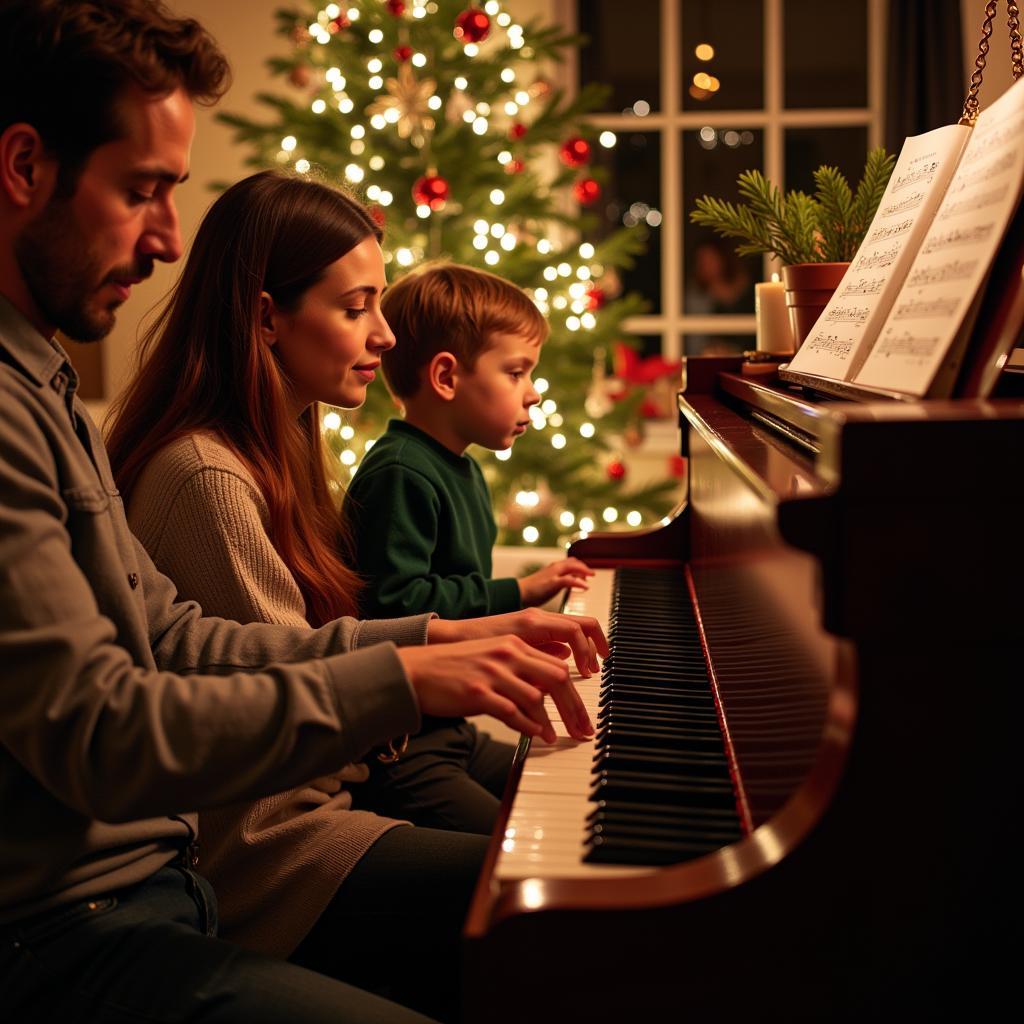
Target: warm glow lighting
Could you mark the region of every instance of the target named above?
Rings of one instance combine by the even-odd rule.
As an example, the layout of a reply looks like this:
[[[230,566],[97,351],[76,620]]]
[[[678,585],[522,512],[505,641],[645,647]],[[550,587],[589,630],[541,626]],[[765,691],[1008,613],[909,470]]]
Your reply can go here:
[[[340,461],[347,466],[352,466],[356,460],[356,454],[348,448],[340,454]]]
[[[561,433],[557,433],[552,436],[551,441],[552,446],[556,449],[563,449],[566,445],[567,441],[565,436]]]
[[[500,75],[502,81],[506,83],[511,83],[515,80],[516,76],[515,70],[511,68],[504,68]]]
[[[464,90],[468,87],[468,82],[466,78],[462,76],[459,76],[455,78],[453,83],[455,88],[460,90]]]
[[[369,88],[376,90],[382,89],[383,84],[383,80],[379,75],[375,75],[369,78],[367,83]]]
[[[414,256],[410,249],[404,247],[397,250],[396,255],[396,259],[401,266],[410,266],[414,260]]]
[[[549,387],[549,383],[547,379],[543,378],[538,378],[534,383],[534,388],[537,392],[537,393],[542,395],[548,391]],[[538,296],[540,291],[538,288]],[[545,296],[546,298],[546,291]]]
[[[594,527],[594,520],[588,516],[585,516],[580,519],[578,524],[581,530],[588,533],[592,531]]]
[[[323,418],[323,425],[326,430],[338,430],[341,425],[341,417],[337,412],[331,411],[326,414]]]
[[[423,204],[419,204],[416,208],[416,215],[422,219],[425,219],[429,217],[431,213],[431,209],[429,205]]]
[[[695,48],[695,56],[702,61],[709,61],[713,59],[715,54],[714,47],[706,43],[700,43]]]
[[[550,253],[552,249],[552,245],[550,241],[546,239],[540,239],[537,243],[537,251],[540,253],[545,255]]]
[[[512,251],[515,247],[516,243],[516,239],[514,235],[510,233],[506,233],[500,240],[500,245],[503,250],[508,251]]]
[[[614,132],[607,130],[601,132],[598,139],[601,146],[605,148],[610,148],[614,147],[617,141],[617,137]]]
[[[595,254],[595,250],[593,245],[589,243],[584,243],[579,246],[579,255],[584,259],[591,259]]]
[[[379,73],[383,68],[383,62],[378,58],[373,58],[367,62],[367,69],[373,74]]]
[[[357,124],[352,127],[350,131],[351,136],[356,139],[360,139],[364,137],[366,133],[364,125]]]
[[[618,518],[618,510],[612,507],[606,507],[602,513],[602,517],[606,523],[614,523]]]
[[[557,410],[557,405],[553,399],[548,399],[542,402],[540,407],[542,412],[547,416],[549,416]]]
[[[498,252],[494,250],[490,250],[485,253],[484,258],[485,263],[492,267],[500,261],[500,256]]]
[[[471,58],[477,56],[479,52],[479,47],[474,43],[467,43],[464,48],[465,55]]]
[[[427,58],[423,53],[417,52],[412,55],[411,62],[415,67],[422,68],[427,64]]]
[[[473,240],[472,244],[475,249],[482,251],[486,249],[488,245],[488,240],[486,235],[476,235]]]
[[[540,538],[539,530],[533,526],[528,526],[523,529],[522,533],[523,539],[529,543],[534,543]]]
[[[559,517],[559,522],[562,527],[571,527],[575,522],[575,517],[573,513],[569,511],[563,511]]]
[[[582,437],[587,438],[593,437],[596,431],[595,426],[589,422],[585,422],[580,425],[579,430]]]
[[[349,425],[345,425],[340,432],[340,436],[345,440],[350,440],[355,436],[355,431],[353,427]]]
[[[434,110],[438,110],[443,106],[443,102],[439,96],[433,95],[428,99],[427,104],[430,109]]]
[[[299,159],[295,165],[296,172],[303,174],[309,171],[311,166],[308,160],[304,159]]]
[[[385,165],[385,161],[378,155],[373,155],[369,161],[369,165],[372,170],[381,170]]]
[[[701,89],[709,89],[711,80],[710,76],[705,72],[701,71],[694,74],[692,80],[694,85]]]
[[[500,450],[495,452],[495,457],[500,461],[506,461],[510,459],[512,452],[511,448]]]
[[[373,29],[368,34],[368,39],[371,43],[378,44],[383,40],[383,32],[379,29]]]
[[[629,525],[635,527],[641,525],[642,521],[642,517],[640,511],[633,510],[628,513],[626,520]]]
[[[322,99],[316,99],[311,105],[312,112],[316,114],[322,114],[326,109],[326,102]]]
[[[345,166],[345,176],[347,180],[353,183],[358,183],[362,181],[365,175],[364,169],[353,163]]]
[[[493,189],[490,193],[490,199],[493,204],[498,205],[502,204],[505,199],[505,193],[500,189]]]
[[[296,138],[293,136],[285,136],[281,142],[281,149],[287,152],[291,152],[296,148],[297,142]]]

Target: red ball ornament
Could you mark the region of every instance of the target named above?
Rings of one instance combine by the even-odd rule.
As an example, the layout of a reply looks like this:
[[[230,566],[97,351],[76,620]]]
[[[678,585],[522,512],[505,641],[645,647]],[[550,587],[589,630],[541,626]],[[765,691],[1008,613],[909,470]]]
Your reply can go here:
[[[591,205],[599,199],[601,194],[601,188],[597,181],[591,178],[584,178],[575,182],[573,186],[573,192],[576,199],[581,205]]]
[[[592,286],[587,289],[585,294],[586,298],[587,308],[592,311],[596,311],[602,309],[606,303],[607,299],[607,295],[602,288],[596,286]]]
[[[398,63],[404,63],[410,59],[414,52],[412,47],[408,45],[399,45],[393,52],[394,57]]]
[[[627,467],[621,460],[615,459],[608,463],[606,469],[606,473],[609,479],[615,481],[622,480],[627,474]]]
[[[513,158],[504,165],[504,169],[507,174],[516,174],[520,173],[524,170],[525,166],[524,162],[517,158]]]
[[[373,220],[379,227],[383,229],[386,223],[386,217],[384,209],[379,206],[372,206],[369,210],[370,215]]]
[[[445,203],[449,194],[449,186],[446,180],[438,175],[426,175],[417,180],[412,189],[412,196],[417,205],[427,205],[433,210],[439,210]]]
[[[386,8],[389,13],[396,17],[400,17],[405,12],[406,4],[403,0],[386,0]]]
[[[464,43],[479,43],[488,36],[490,29],[490,19],[484,11],[476,7],[471,7],[457,16],[454,32],[455,37]]]
[[[668,464],[669,473],[676,478],[681,478],[685,475],[686,469],[686,459],[682,456],[678,454],[674,454],[669,457]]]
[[[346,14],[340,14],[328,23],[328,31],[333,34],[350,27],[351,21]]]
[[[509,127],[508,132],[509,138],[513,140],[519,140],[525,135],[527,130],[525,125],[520,122],[515,122]]]
[[[306,67],[302,65],[297,65],[289,71],[288,76],[289,81],[295,86],[301,88],[305,88],[310,84],[312,77],[310,70]]]
[[[559,157],[568,167],[579,167],[588,162],[591,152],[590,144],[583,137],[574,137],[565,141],[560,148]]]

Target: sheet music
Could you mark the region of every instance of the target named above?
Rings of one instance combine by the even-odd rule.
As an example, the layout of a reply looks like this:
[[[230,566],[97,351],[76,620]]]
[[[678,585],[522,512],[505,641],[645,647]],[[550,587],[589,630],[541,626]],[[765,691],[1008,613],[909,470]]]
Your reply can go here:
[[[883,323],[920,243],[926,233],[972,131],[967,126],[951,125],[906,140],[871,225],[841,284],[790,364],[790,369],[843,380],[855,375]]]
[[[1021,196],[1024,179],[1024,83],[1018,83],[979,116],[959,166],[874,345],[854,379],[856,383],[887,388],[919,396],[927,395],[940,372],[951,388],[970,324],[964,322],[983,285]]]

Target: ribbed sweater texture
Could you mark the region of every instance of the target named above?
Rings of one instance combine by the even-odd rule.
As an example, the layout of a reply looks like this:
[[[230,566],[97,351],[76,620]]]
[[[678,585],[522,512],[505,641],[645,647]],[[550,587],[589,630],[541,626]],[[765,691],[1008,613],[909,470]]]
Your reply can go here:
[[[400,822],[352,809],[352,797],[343,784],[366,779],[365,765],[352,765],[308,785],[250,803],[239,804],[199,814],[201,872],[213,883],[218,899],[221,936],[244,947],[283,957],[290,955],[314,925],[344,879],[378,837]],[[257,483],[243,463],[215,435],[196,432],[165,446],[146,466],[130,498],[128,521],[160,570],[174,580],[181,598],[195,600],[207,614],[244,622],[260,622],[307,626],[304,601],[296,582],[275,549],[268,534],[269,510]],[[398,643],[423,642],[424,636],[386,636]]]

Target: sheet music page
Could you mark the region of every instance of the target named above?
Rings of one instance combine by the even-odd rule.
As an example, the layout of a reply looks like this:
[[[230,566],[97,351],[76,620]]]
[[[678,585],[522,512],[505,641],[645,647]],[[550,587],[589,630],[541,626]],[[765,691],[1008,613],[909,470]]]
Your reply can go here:
[[[850,379],[858,370],[892,306],[893,300],[940,204],[972,130],[966,126],[948,125],[905,141],[870,228],[842,282],[788,367],[793,370],[841,380]]]
[[[1022,79],[979,116],[962,159],[872,351],[855,377],[856,383],[887,388],[919,396],[926,395],[941,367],[961,338],[965,318],[979,294],[1020,199],[1024,170],[1024,83]]]

